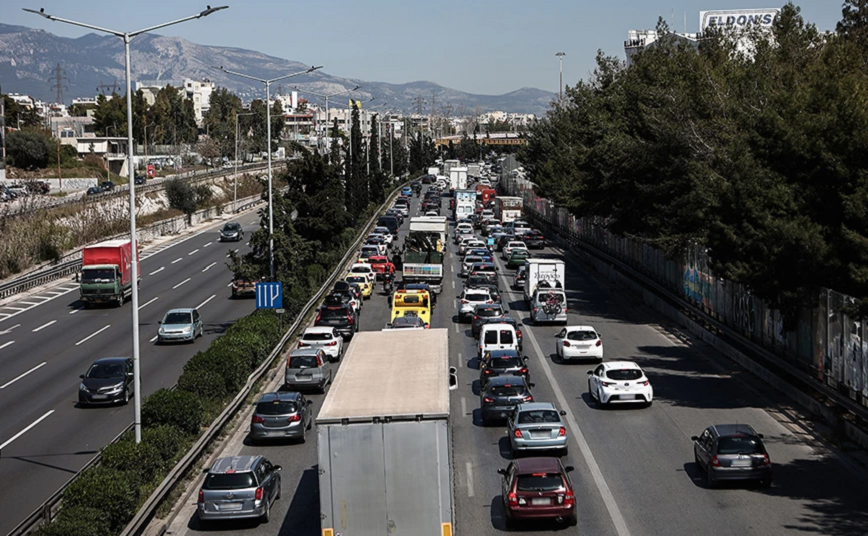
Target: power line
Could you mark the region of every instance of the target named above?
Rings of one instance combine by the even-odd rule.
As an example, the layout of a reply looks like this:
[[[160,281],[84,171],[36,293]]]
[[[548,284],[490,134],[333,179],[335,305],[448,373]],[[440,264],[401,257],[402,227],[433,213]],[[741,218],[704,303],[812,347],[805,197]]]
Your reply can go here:
[[[70,89],[62,82],[65,80],[70,83],[69,77],[63,76],[64,72],[59,63],[58,63],[55,69],[55,74],[53,78],[48,80],[54,84],[50,88],[56,92],[56,103],[63,103],[63,89]]]

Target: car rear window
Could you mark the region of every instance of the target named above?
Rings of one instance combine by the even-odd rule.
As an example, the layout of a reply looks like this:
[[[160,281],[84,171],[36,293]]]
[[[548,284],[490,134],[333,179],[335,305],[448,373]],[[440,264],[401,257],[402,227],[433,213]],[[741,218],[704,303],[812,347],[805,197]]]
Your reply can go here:
[[[294,356],[290,356],[289,364],[289,368],[298,369],[316,368],[318,366],[317,359],[315,355],[296,355]]]
[[[221,473],[213,474],[209,473],[206,478],[203,485],[203,489],[210,490],[225,490],[250,488],[255,486],[254,475],[250,472],[244,472],[242,473]]]
[[[636,380],[642,377],[642,371],[637,369],[617,369],[613,370],[607,370],[606,375],[609,379],[618,380]]]
[[[347,317],[347,312],[342,308],[335,307],[337,308],[325,308],[321,310],[321,319],[326,320],[332,320]]]
[[[305,333],[302,338],[303,340],[308,341],[327,341],[333,338],[331,333]]]
[[[740,435],[725,436],[718,439],[718,454],[758,454],[763,453],[760,440],[754,436]]]
[[[533,410],[529,411],[523,411],[519,413],[518,420],[518,424],[549,423],[559,423],[560,419],[559,414],[553,410]]]
[[[555,491],[564,488],[563,479],[560,474],[554,473],[540,473],[542,474],[522,475],[517,476],[517,491]]]
[[[466,301],[480,302],[489,300],[489,295],[481,293],[469,293],[465,297]]]
[[[367,283],[367,278],[364,276],[350,276],[346,278],[346,281],[353,283]]]
[[[500,344],[513,344],[513,332],[510,330],[500,330]]]
[[[291,401],[286,401],[274,400],[276,401],[264,402],[257,403],[256,412],[259,415],[283,415],[298,412],[298,407],[296,403]]]
[[[502,311],[498,308],[485,308],[481,309],[478,309],[476,314],[480,317],[497,317],[503,315]]]
[[[597,339],[597,334],[593,331],[573,331],[568,333],[567,338],[568,340],[581,341],[586,341],[593,340]]]
[[[509,397],[518,396],[522,394],[524,390],[523,386],[519,385],[504,385],[500,386],[492,386],[490,391],[492,395],[496,396],[505,397]],[[520,379],[518,376],[516,379]]]
[[[514,358],[504,358],[492,359],[490,362],[490,367],[497,369],[506,369],[520,367],[524,364],[520,358],[512,357]]]

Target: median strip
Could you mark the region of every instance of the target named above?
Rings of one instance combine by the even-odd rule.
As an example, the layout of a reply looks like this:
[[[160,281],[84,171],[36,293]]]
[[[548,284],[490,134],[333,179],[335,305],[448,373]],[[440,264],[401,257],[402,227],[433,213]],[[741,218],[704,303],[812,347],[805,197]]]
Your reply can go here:
[[[112,325],[106,325],[106,326],[97,331],[85,338],[81,340],[75,344],[76,346],[80,345],[90,339],[102,332],[108,329]]]

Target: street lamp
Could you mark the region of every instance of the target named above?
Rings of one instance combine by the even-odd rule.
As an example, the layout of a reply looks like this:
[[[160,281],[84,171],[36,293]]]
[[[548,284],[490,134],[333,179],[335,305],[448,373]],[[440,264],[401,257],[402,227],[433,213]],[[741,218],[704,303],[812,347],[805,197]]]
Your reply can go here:
[[[238,118],[241,116],[250,116],[256,114],[252,112],[248,113],[237,113],[236,111],[235,118],[236,127],[235,140],[235,159],[234,182],[234,190],[233,213],[237,213],[237,178],[238,156],[238,147],[239,129],[239,125]]]
[[[297,86],[293,87],[298,91],[304,91],[311,94],[325,99],[326,103],[326,137],[329,141],[328,130],[330,124],[329,107],[329,99],[334,96],[337,96],[353,92],[361,88],[362,86],[358,85],[353,88],[326,94],[322,94],[308,90],[303,90]],[[328,149],[326,150],[330,150],[330,140]]]
[[[307,70],[294,73],[271,79],[262,79],[245,74],[227,70],[221,66],[216,68],[227,74],[236,76],[260,82],[264,84],[266,89],[266,103],[265,101],[267,116],[266,122],[267,140],[267,148],[268,154],[267,158],[268,180],[269,230],[269,254],[270,280],[274,281],[275,277],[274,268],[273,233],[273,214],[272,191],[272,163],[271,140],[271,122],[270,87],[271,83],[281,80],[309,73],[322,68],[322,66],[313,66]]]
[[[555,54],[559,59],[560,69],[559,68],[560,73],[559,80],[559,101],[562,100],[563,81],[562,68],[563,62],[563,58],[566,54],[563,52],[559,52]]]
[[[134,149],[131,87],[130,42],[134,37],[151,31],[194,19],[202,18],[229,6],[222,6],[213,8],[209,5],[206,9],[195,15],[153,26],[133,32],[122,32],[57,17],[45,13],[43,7],[38,11],[22,7],[24,11],[34,13],[52,21],[62,22],[110,34],[123,39],[125,48],[126,94],[128,138],[128,168],[130,215],[131,261],[131,292],[134,377],[134,419],[135,439],[136,443],[141,443],[141,403],[142,397],[140,373],[139,342],[138,287],[138,255],[136,233],[135,206],[135,189],[133,155]]]

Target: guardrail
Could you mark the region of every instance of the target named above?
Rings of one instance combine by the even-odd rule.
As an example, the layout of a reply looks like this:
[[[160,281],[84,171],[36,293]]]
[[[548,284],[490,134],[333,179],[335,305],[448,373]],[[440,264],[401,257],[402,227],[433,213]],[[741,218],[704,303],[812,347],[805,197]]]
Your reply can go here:
[[[40,269],[0,285],[0,299],[6,298],[78,272],[82,263],[81,257],[83,249],[78,249],[65,255],[60,259],[65,259],[54,265],[47,268]],[[159,222],[140,228],[137,233],[139,241],[142,242],[142,235],[147,235],[149,231],[164,229],[170,226],[174,227],[178,224],[186,224],[187,215]],[[238,208],[235,212],[241,212],[262,202],[261,194],[238,200]],[[233,201],[222,204],[221,212],[231,212]],[[193,217],[214,211],[214,206],[195,212]],[[129,233],[125,233],[103,239],[108,240],[128,237]]]

